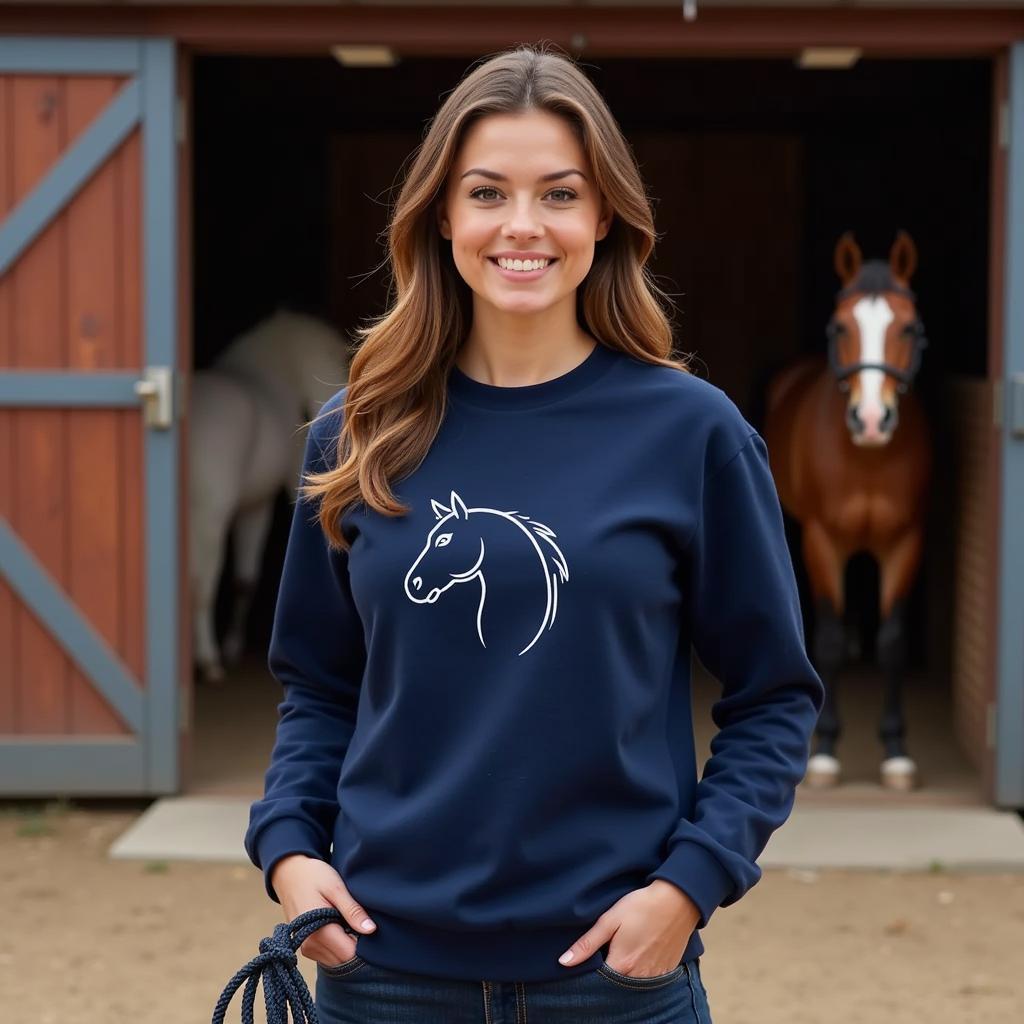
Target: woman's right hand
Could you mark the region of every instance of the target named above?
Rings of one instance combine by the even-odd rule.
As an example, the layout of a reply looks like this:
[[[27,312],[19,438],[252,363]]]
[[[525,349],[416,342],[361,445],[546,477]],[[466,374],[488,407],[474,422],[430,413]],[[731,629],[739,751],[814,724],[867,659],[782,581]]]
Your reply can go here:
[[[369,916],[348,891],[337,871],[324,860],[302,854],[291,854],[284,857],[275,865],[271,875],[271,884],[279,899],[288,921],[310,910],[325,907],[335,907],[356,932],[372,933],[376,926],[364,927],[363,923]],[[327,924],[313,932],[299,947],[299,952],[324,966],[337,966],[355,956],[358,936],[353,938],[338,924]]]

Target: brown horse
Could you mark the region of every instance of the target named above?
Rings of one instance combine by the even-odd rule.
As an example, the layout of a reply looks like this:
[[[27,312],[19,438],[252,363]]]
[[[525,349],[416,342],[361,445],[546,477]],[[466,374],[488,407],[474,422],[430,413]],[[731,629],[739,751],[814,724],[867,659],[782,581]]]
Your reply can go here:
[[[917,263],[916,247],[907,232],[899,232],[888,259],[862,262],[861,252],[849,231],[837,243],[833,261],[842,285],[828,329],[829,355],[804,358],[775,375],[769,385],[764,433],[780,501],[802,527],[802,550],[815,605],[814,660],[827,692],[816,730],[817,749],[809,761],[806,778],[810,785],[827,786],[837,783],[841,768],[834,749],[841,730],[834,687],[845,656],[844,575],[848,559],[862,550],[874,555],[879,567],[879,622],[877,657],[885,676],[885,695],[879,733],[886,754],[880,768],[883,786],[910,790],[916,783],[916,764],[905,752],[901,684],[906,658],[906,605],[921,559],[932,458],[929,431],[922,405],[910,388],[926,341],[909,282]]]

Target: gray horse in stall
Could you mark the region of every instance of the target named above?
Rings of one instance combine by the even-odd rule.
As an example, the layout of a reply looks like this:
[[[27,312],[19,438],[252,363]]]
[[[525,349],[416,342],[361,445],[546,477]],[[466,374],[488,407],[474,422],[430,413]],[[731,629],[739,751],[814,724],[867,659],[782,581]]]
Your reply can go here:
[[[348,378],[348,355],[343,338],[326,323],[306,315],[281,309],[232,341],[210,368],[194,373],[190,406],[190,565],[194,658],[201,680],[215,684],[224,678],[224,662],[235,663],[243,652],[246,624],[278,493],[285,488],[293,502],[301,468],[304,442],[303,424],[314,417],[322,405]],[[228,537],[233,529],[232,611],[221,658],[214,627],[215,600]]]

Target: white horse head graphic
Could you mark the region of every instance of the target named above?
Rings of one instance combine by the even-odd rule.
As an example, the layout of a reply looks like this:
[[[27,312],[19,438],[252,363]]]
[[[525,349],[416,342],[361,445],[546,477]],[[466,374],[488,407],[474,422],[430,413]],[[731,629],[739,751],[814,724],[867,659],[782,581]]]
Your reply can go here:
[[[452,489],[448,507],[431,498],[431,503],[437,522],[430,531],[423,548],[405,576],[404,589],[408,597],[416,604],[433,604],[452,586],[479,580],[480,596],[476,619],[478,636],[482,645],[486,648],[482,628],[482,617],[487,594],[486,563],[487,539],[491,538],[503,544],[508,540],[507,531],[516,531],[524,540],[524,552],[535,554],[538,568],[537,581],[544,580],[546,607],[536,633],[519,655],[530,649],[545,630],[553,625],[556,615],[559,582],[568,581],[568,570],[564,556],[554,540],[556,534],[546,526],[516,511],[505,511],[489,508],[468,508],[456,492]]]

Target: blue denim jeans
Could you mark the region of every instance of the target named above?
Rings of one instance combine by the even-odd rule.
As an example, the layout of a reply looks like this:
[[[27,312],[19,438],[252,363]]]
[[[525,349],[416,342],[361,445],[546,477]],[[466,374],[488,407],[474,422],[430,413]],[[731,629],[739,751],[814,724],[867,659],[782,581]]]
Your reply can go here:
[[[321,1024],[712,1024],[706,992],[700,977],[699,958],[684,962],[668,972],[650,977],[630,977],[602,963],[596,970],[549,981],[511,982],[456,980],[406,972],[371,964],[358,955],[339,965],[327,967],[318,964],[314,998]]]

